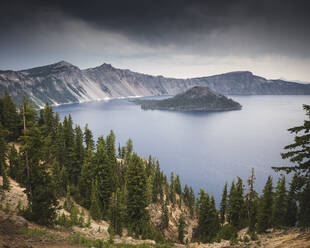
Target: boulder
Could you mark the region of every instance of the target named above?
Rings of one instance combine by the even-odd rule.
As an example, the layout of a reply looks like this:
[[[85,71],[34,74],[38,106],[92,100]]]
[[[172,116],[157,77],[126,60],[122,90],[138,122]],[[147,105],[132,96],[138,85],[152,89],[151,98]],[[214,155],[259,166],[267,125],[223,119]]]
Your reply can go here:
[[[27,220],[20,216],[14,215],[13,215],[8,218],[10,222],[11,222],[15,225],[19,227],[27,227],[28,225],[28,224]]]

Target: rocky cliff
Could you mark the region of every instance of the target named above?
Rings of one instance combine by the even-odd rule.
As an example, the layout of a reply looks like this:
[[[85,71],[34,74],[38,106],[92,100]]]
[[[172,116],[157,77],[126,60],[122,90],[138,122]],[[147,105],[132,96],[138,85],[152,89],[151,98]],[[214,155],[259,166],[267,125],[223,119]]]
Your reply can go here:
[[[23,94],[29,98],[36,107],[42,106],[47,102],[54,105],[59,104],[101,100],[108,98],[135,96],[166,95],[164,94],[174,95],[182,92],[194,86],[207,86],[220,93],[226,95],[241,94],[245,95],[252,94],[310,94],[310,85],[278,80],[268,80],[254,75],[250,72],[235,72],[206,77],[187,79],[181,79],[167,78],[160,76],[153,76],[115,68],[108,64],[103,64],[98,67],[82,70],[66,61],[62,61],[57,63],[45,66],[19,71],[0,71],[0,95],[3,95],[6,90],[17,104],[21,104],[21,99]]]

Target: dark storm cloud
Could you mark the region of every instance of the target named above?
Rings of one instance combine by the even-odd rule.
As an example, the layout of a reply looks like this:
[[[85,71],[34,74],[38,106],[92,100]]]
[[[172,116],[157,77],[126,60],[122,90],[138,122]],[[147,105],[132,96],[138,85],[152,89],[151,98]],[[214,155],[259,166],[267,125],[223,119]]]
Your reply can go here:
[[[248,39],[254,36],[262,35],[272,42],[279,42],[279,39],[274,39],[275,36],[289,41],[299,39],[308,43],[310,39],[309,26],[310,22],[309,11],[310,2],[306,0],[289,1],[279,0],[219,0],[215,1],[163,0],[134,0],[66,1],[62,0],[46,1],[15,1],[5,1],[2,5],[1,22],[2,28],[14,25],[22,25],[30,19],[40,22],[45,22],[43,14],[60,11],[66,15],[80,19],[98,29],[108,30],[121,33],[133,39],[156,44],[185,43],[192,40],[196,43],[195,39],[205,36],[215,31],[224,32],[228,31],[232,28],[240,27],[245,29],[236,30],[237,34]]]
[[[117,66],[125,67],[147,73],[186,77],[235,70],[250,70],[269,77],[283,77],[297,79],[310,80],[310,73],[307,69],[310,65],[310,34],[309,30],[310,20],[310,1],[306,0],[217,0],[213,1],[177,0],[103,0],[99,1],[45,0],[2,0],[0,4],[0,69],[18,69],[50,63],[65,59],[84,68],[104,62],[110,62]]]

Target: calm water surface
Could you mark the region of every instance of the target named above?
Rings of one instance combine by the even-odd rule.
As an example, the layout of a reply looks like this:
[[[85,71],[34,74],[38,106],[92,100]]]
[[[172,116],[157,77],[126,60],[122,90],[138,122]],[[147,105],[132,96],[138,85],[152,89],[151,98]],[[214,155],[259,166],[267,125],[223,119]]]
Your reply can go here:
[[[141,156],[147,157],[151,155],[158,159],[162,168],[169,178],[171,170],[179,174],[183,185],[188,184],[192,186],[196,192],[201,188],[214,195],[217,201],[219,201],[225,181],[229,182],[237,176],[241,177],[245,183],[251,172],[251,167],[255,168],[256,178],[256,189],[260,192],[264,185],[268,175],[272,175],[276,180],[277,175],[270,167],[288,164],[288,161],[283,161],[280,155],[283,151],[283,147],[293,141],[293,136],[286,131],[289,127],[302,124],[305,117],[305,113],[302,108],[302,104],[310,104],[310,96],[231,96],[243,106],[242,111],[236,111],[209,113],[192,113],[150,110],[145,112],[137,105],[125,99],[108,101],[66,105],[54,108],[62,118],[70,113],[75,123],[83,127],[87,122],[96,139],[100,135],[107,135],[112,128],[115,132],[117,140],[123,146],[129,137],[133,140],[134,150]]]

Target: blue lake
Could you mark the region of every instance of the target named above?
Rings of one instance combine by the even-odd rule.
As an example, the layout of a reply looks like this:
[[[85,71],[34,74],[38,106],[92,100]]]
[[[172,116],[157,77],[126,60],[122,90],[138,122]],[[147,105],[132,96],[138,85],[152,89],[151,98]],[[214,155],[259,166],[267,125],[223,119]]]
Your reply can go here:
[[[147,158],[150,154],[158,159],[163,170],[169,178],[171,170],[180,175],[182,186],[186,184],[191,185],[197,193],[202,188],[214,195],[217,202],[220,198],[225,181],[229,183],[237,176],[241,177],[245,183],[251,172],[251,168],[255,168],[256,180],[256,189],[260,192],[264,185],[268,175],[272,175],[274,179],[274,185],[279,173],[274,172],[270,167],[290,164],[281,159],[280,153],[284,151],[283,147],[293,141],[293,136],[286,130],[296,125],[301,125],[306,116],[301,104],[310,104],[310,96],[231,96],[234,100],[238,101],[243,107],[241,111],[237,111],[206,113],[193,113],[151,110],[145,111],[129,100],[124,99],[78,104],[65,105],[54,108],[62,118],[70,113],[75,123],[84,127],[87,122],[96,139],[100,135],[107,135],[112,128],[118,141],[123,146],[130,137],[133,141],[134,151]]]

